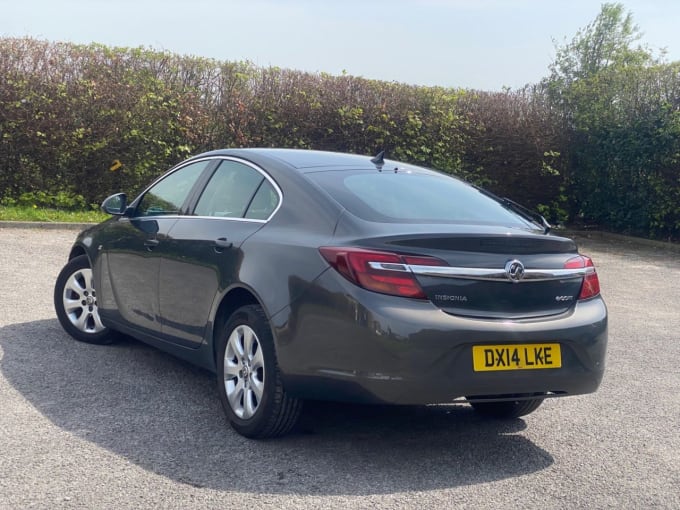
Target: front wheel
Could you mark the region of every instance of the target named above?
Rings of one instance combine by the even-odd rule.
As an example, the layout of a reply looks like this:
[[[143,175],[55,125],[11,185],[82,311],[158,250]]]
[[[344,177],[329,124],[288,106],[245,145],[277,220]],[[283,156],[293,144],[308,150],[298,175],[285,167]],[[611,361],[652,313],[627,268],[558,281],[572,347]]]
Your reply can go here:
[[[296,423],[301,412],[302,402],[286,394],[283,387],[278,366],[271,329],[262,308],[257,305],[248,305],[240,308],[230,317],[217,340],[218,390],[222,406],[233,428],[241,435],[251,438],[264,438],[280,436],[290,431]]]
[[[75,339],[83,342],[95,344],[109,344],[115,339],[115,332],[103,325],[99,316],[97,302],[97,295],[93,285],[93,277],[88,257],[84,254],[73,258],[66,264],[59,274],[54,289],[54,306],[59,321],[66,332]]]
[[[471,406],[480,414],[484,416],[499,419],[509,419],[516,418],[530,414],[538,408],[543,402],[544,398],[534,398],[536,399],[494,402],[470,402]]]

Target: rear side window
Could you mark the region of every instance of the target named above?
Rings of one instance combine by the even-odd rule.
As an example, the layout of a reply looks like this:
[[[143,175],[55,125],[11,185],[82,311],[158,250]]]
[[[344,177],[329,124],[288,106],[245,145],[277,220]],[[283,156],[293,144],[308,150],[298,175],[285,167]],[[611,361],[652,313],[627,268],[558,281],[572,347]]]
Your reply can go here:
[[[232,218],[242,218],[251,199],[265,179],[263,175],[249,166],[233,161],[223,161],[212,176],[201,196],[194,211],[194,215],[201,216],[225,217]]]
[[[268,219],[275,210],[279,203],[279,195],[269,181],[264,180],[261,185],[250,204],[246,213],[245,217],[249,219],[255,219],[264,220]]]
[[[346,171],[331,171],[305,174],[319,185],[344,207],[359,218],[379,222],[435,223],[444,222],[466,222],[500,224],[525,227],[528,223],[519,216],[471,186],[457,179],[433,172],[405,170],[400,172],[364,170],[360,172]]]

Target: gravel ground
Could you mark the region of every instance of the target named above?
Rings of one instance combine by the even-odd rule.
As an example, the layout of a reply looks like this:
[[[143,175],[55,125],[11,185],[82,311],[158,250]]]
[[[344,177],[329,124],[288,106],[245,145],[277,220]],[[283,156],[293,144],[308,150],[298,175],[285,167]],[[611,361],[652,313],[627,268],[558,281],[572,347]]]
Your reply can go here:
[[[610,340],[606,378],[597,394],[548,401],[529,417],[504,423],[482,421],[467,407],[384,408],[319,403],[307,407],[299,430],[283,439],[255,442],[240,437],[229,429],[221,412],[212,375],[129,339],[102,348],[72,341],[60,328],[52,307],[52,286],[75,236],[75,231],[0,228],[0,508],[265,508],[278,509],[301,508],[680,508],[680,311],[680,254],[666,250],[622,241],[582,240],[582,250],[594,257],[610,312]]]

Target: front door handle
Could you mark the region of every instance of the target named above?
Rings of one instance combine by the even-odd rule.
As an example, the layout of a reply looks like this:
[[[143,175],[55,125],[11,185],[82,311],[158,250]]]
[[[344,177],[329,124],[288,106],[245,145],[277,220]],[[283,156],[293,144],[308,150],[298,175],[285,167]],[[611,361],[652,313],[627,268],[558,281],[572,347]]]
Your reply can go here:
[[[156,239],[146,239],[144,242],[144,246],[146,247],[148,251],[152,251],[153,249],[159,245],[159,241]]]
[[[223,236],[222,238],[219,238],[214,241],[214,249],[217,253],[221,253],[222,252],[226,249],[233,247],[233,243]]]

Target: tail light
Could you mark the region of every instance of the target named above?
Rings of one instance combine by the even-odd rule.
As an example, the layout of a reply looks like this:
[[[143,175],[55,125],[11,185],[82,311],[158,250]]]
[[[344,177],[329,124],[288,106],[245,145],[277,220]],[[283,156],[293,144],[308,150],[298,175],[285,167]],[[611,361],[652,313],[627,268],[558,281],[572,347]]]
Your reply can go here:
[[[347,279],[353,283],[365,289],[376,292],[403,297],[422,299],[427,298],[412,272],[408,269],[407,265],[418,265],[443,266],[448,265],[442,260],[432,257],[402,255],[386,252],[346,247],[321,247],[319,251],[329,264]]]
[[[592,261],[588,256],[580,255],[569,259],[565,263],[564,268],[567,269],[586,268],[587,269],[578,299],[581,300],[588,299],[597,296],[600,292],[600,288],[599,279]]]

